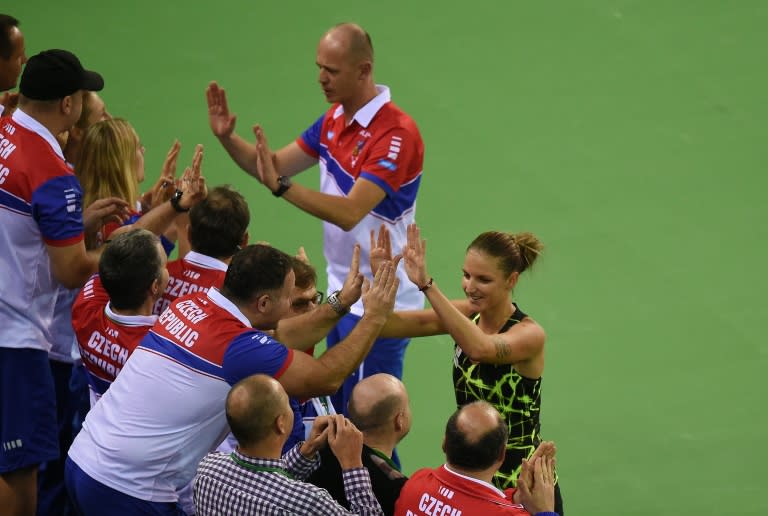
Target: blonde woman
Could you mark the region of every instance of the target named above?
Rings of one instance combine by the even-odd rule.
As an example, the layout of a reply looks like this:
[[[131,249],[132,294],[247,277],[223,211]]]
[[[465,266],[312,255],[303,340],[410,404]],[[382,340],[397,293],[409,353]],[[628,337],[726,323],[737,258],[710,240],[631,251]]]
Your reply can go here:
[[[140,195],[139,185],[145,177],[144,148],[136,132],[129,122],[120,118],[97,122],[88,129],[80,151],[79,161],[75,170],[83,190],[83,205],[88,207],[96,200],[111,197],[117,197],[127,202],[131,210],[128,223],[136,222],[142,215],[158,205],[170,199],[174,192],[176,164],[180,149],[179,141],[174,142],[167,156],[159,179],[146,194]],[[89,247],[98,245],[108,238],[112,231],[123,225],[123,221],[113,220],[106,223],[88,243]],[[165,238],[162,243],[166,251],[173,248],[172,239]],[[169,232],[168,237],[175,237]],[[161,232],[167,229],[162,227]]]

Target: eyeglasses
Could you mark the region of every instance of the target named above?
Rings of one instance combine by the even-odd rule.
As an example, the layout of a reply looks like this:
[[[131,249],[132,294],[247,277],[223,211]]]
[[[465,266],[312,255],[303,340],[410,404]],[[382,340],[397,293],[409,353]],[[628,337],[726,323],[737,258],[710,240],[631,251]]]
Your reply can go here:
[[[324,299],[324,292],[317,292],[313,297],[309,299],[303,298],[298,299],[292,302],[292,307],[295,309],[307,309],[310,303],[312,303],[316,306],[320,305]]]

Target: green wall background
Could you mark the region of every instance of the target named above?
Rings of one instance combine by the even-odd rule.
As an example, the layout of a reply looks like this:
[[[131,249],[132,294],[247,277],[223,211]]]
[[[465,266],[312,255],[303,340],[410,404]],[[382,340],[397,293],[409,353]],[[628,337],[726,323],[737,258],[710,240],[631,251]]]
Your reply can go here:
[[[205,144],[204,171],[211,184],[233,183],[248,197],[252,211],[251,236],[292,252],[301,244],[322,270],[320,223],[270,194],[234,166],[207,127],[204,88],[214,78],[228,90],[240,133],[249,138],[251,123],[262,122],[274,148],[290,141],[327,108],[315,79],[314,47],[326,28],[340,21],[357,21],[371,32],[376,50],[376,78],[392,88],[394,100],[418,120],[426,146],[425,170],[417,218],[430,243],[430,270],[452,296],[459,296],[463,249],[476,234],[489,229],[534,231],[547,246],[545,258],[520,283],[515,298],[549,332],[543,391],[543,435],[558,444],[558,463],[567,512],[571,515],[628,514],[768,514],[762,467],[766,459],[768,344],[764,336],[766,277],[766,158],[768,3],[757,0],[645,0],[454,1],[216,2],[101,2],[82,0],[60,3],[27,0],[1,9],[21,18],[29,56],[46,48],[68,48],[107,79],[104,97],[112,114],[131,120],[147,148],[147,175],[152,179],[174,137],[181,140],[188,160],[195,143]],[[405,377],[415,413],[414,429],[400,448],[406,472],[440,463],[443,425],[453,408],[450,374],[452,342],[446,337],[415,340],[407,353]],[[310,171],[299,180],[317,186],[317,173]]]

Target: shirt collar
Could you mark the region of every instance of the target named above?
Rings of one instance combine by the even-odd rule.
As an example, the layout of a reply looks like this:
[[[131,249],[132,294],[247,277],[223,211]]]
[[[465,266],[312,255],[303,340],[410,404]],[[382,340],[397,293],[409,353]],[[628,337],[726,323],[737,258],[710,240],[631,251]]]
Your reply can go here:
[[[243,454],[236,448],[231,452],[240,460],[247,463],[251,464],[255,466],[276,468],[285,469],[286,465],[285,461],[281,458],[282,459],[274,459],[256,458],[248,456]]]
[[[384,85],[376,85],[377,95],[364,106],[357,111],[353,117],[353,120],[358,122],[362,127],[367,128],[373,118],[382,107],[387,103],[391,101],[390,89]],[[342,115],[344,112],[343,106],[339,105],[334,113],[333,118],[335,119]]]
[[[225,310],[242,322],[246,327],[252,327],[251,323],[239,309],[228,299],[221,294],[215,287],[211,287],[207,293],[208,298],[217,305]]]
[[[11,117],[15,122],[26,129],[31,131],[37,134],[41,137],[46,140],[56,154],[62,159],[64,159],[63,153],[59,144],[54,135],[45,127],[36,120],[24,112],[18,107]]]
[[[505,493],[492,484],[486,482],[482,480],[471,477],[465,475],[452,470],[446,463],[442,466],[444,470],[453,475],[460,477],[465,480],[472,482],[492,490],[504,499]]]
[[[153,326],[157,320],[158,316],[154,315],[145,316],[143,315],[123,315],[115,313],[111,308],[111,303],[108,303],[105,308],[105,313],[108,318],[117,323],[123,326]]]
[[[227,264],[215,258],[194,251],[190,251],[184,256],[184,260],[207,268],[226,272],[228,268]]]

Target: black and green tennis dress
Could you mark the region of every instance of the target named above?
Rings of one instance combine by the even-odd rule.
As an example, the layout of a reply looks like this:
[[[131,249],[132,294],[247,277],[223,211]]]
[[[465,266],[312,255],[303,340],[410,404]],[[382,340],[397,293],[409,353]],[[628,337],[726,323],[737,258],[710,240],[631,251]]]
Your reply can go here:
[[[529,457],[541,441],[540,432],[541,378],[531,379],[522,376],[509,364],[498,365],[472,362],[459,346],[455,345],[453,376],[456,400],[458,407],[481,399],[494,406],[505,420],[509,429],[509,436],[505,460],[493,479],[493,483],[499,488],[504,489],[515,486],[520,471],[522,460]],[[515,311],[498,333],[503,333],[527,316],[515,304]],[[469,317],[477,324],[479,320],[479,313]]]

